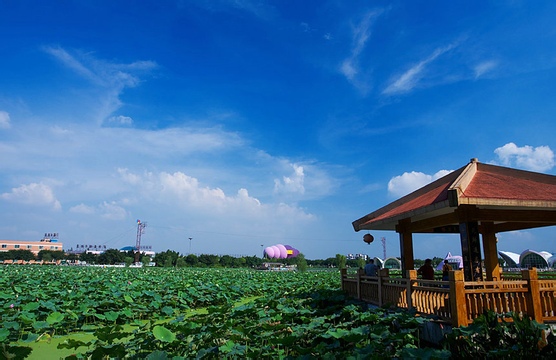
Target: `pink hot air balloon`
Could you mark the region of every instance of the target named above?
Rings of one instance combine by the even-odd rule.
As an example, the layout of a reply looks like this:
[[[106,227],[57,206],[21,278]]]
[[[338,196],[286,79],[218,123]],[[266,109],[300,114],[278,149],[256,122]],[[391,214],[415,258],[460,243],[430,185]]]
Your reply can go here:
[[[283,259],[287,258],[287,250],[284,245],[280,244],[279,244],[275,246],[279,249],[280,253],[279,258]]]
[[[264,251],[269,258],[273,258],[274,256],[274,251],[273,247],[266,247]]]
[[[274,245],[270,247],[274,250],[274,253],[272,257],[275,258],[280,258],[280,249],[276,246],[278,245]]]

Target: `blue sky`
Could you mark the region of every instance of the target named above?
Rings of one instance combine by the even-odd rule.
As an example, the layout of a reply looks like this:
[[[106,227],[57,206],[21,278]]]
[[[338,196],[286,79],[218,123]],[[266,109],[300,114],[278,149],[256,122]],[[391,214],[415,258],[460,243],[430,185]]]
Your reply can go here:
[[[45,232],[58,232],[66,249],[82,243],[121,247],[135,244],[137,218],[148,223],[141,241],[155,250],[242,255],[260,255],[263,247],[281,243],[294,246],[311,259],[333,257],[338,253],[361,253],[383,257],[381,241],[366,246],[350,222],[467,163],[470,159],[554,175],[556,54],[556,3],[549,1],[261,1],[239,0],[189,1],[0,1],[0,239],[39,240]],[[498,234],[500,250],[519,252],[526,249],[556,251],[553,228]],[[461,253],[457,235],[415,236],[415,256],[421,258]],[[375,232],[375,239],[386,238],[387,257],[400,255],[397,233]]]

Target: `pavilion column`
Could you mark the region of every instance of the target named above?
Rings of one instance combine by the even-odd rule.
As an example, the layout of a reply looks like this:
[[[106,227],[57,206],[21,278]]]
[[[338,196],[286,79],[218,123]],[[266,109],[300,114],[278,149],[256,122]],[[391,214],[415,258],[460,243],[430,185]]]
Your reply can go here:
[[[500,266],[498,260],[497,242],[496,235],[494,231],[494,224],[491,222],[481,222],[483,246],[484,260],[485,264],[486,274],[486,280],[490,281],[497,280],[501,280],[500,273]]]
[[[459,228],[463,262],[464,268],[464,277],[466,281],[482,280],[483,278],[481,262],[481,255],[479,231],[477,208],[474,206],[464,205],[460,205],[456,211],[459,219]]]
[[[400,250],[401,254],[402,274],[407,274],[407,270],[414,270],[414,257],[413,246],[412,233],[409,229],[410,219],[404,219],[399,222],[397,228],[400,238]]]

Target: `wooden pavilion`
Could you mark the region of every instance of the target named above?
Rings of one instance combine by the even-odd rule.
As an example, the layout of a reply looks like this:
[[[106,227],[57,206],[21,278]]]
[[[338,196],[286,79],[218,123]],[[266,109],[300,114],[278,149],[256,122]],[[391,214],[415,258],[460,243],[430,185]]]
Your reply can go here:
[[[388,302],[399,306],[412,307],[423,313],[433,313],[457,326],[466,325],[488,308],[500,313],[515,311],[527,314],[539,321],[556,321],[556,280],[538,280],[536,269],[522,270],[522,280],[510,281],[502,278],[498,260],[496,233],[556,225],[556,176],[479,163],[477,159],[471,159],[469,164],[353,222],[354,231],[367,230],[393,230],[399,234],[402,266],[404,278],[396,280],[388,277],[388,272],[384,271],[375,279],[358,274],[355,278],[344,272],[342,276],[342,287],[354,295],[380,305]],[[452,271],[449,282],[444,282],[417,279],[414,268],[413,237],[415,233],[448,233],[459,234],[464,265],[463,271]],[[481,254],[481,235],[484,258]]]

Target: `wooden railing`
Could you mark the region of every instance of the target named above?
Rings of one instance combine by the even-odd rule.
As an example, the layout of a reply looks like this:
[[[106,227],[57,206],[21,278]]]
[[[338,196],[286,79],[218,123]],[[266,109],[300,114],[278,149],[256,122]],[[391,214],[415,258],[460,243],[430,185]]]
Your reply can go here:
[[[415,270],[409,270],[406,278],[390,278],[388,269],[382,269],[376,277],[366,276],[362,270],[353,275],[348,275],[345,269],[341,271],[342,283],[342,289],[352,296],[372,304],[379,306],[389,305],[402,308],[414,308],[418,313],[433,315],[456,326],[465,326],[471,323],[486,310],[490,310],[502,315],[513,312],[529,316],[539,322],[549,322],[556,321],[556,280],[538,279],[537,272],[534,268],[530,270],[522,270],[521,275],[522,280],[513,280],[470,282],[464,282],[462,271],[451,271],[449,281],[442,281],[418,279]]]

